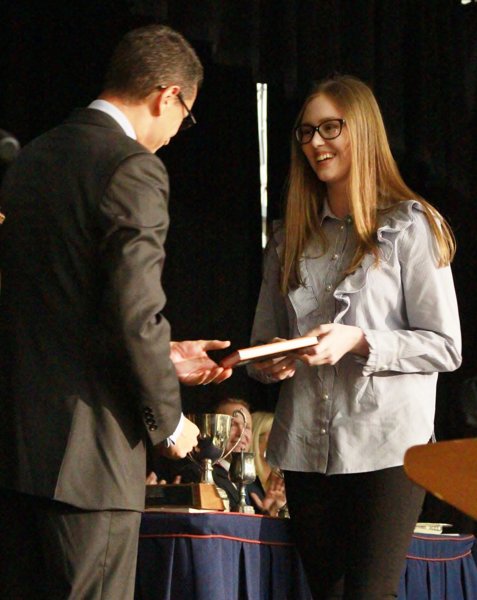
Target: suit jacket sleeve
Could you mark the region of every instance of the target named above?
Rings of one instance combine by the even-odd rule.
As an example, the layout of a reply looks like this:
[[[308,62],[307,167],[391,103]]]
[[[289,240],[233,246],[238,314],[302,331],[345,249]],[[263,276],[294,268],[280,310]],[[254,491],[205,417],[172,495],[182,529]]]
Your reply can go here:
[[[100,202],[100,208],[105,224],[100,254],[103,267],[107,277],[104,300],[104,319],[114,341],[114,352],[118,354],[127,371],[128,380],[132,384],[133,402],[138,398],[144,422],[153,444],[159,443],[173,433],[179,421],[181,412],[180,389],[174,367],[170,359],[170,329],[168,321],[161,314],[166,302],[161,280],[165,256],[164,246],[169,222],[167,206],[169,188],[167,173],[163,164],[154,154],[141,153],[124,160],[114,174]]]

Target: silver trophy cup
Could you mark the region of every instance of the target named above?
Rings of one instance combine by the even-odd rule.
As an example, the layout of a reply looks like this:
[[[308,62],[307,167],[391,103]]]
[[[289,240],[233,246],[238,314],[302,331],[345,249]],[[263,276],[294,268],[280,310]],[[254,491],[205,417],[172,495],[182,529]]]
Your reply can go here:
[[[246,485],[255,481],[256,477],[256,472],[254,456],[254,452],[233,452],[232,457],[229,474],[231,481],[237,484],[240,492],[240,500],[236,512],[252,514],[255,512],[252,506],[246,505]]]
[[[201,483],[209,483],[214,484],[212,469],[213,465],[220,460],[229,456],[241,442],[247,423],[246,416],[242,410],[238,409],[231,415],[208,413],[187,415],[190,420],[196,424],[199,429],[198,445],[189,456],[193,462],[200,465],[201,469]],[[232,419],[241,416],[243,423],[239,438],[232,448],[228,452],[226,451],[230,436]]]

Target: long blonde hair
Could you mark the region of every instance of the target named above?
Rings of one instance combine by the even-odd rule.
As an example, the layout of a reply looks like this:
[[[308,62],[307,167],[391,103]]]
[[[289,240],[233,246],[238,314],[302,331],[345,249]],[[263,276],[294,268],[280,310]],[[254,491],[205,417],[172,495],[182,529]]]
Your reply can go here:
[[[360,264],[365,254],[370,253],[375,256],[375,266],[379,263],[378,243],[376,234],[378,226],[378,211],[384,211],[402,200],[417,199],[422,205],[436,241],[439,267],[449,264],[455,253],[455,239],[449,225],[436,209],[405,184],[391,153],[380,109],[370,88],[357,78],[347,75],[341,75],[322,81],[310,93],[298,115],[295,126],[300,124],[308,104],[319,95],[324,95],[343,111],[349,134],[351,154],[351,164],[348,188],[351,212],[358,242],[356,252],[347,273],[353,272]],[[319,218],[326,193],[326,185],[318,179],[308,162],[299,143],[292,135],[291,163],[288,181],[285,217],[285,241],[282,262],[282,274],[281,289],[284,294],[302,284],[299,268],[299,261],[311,239],[318,238],[324,251],[328,245],[320,225]]]
[[[274,418],[274,414],[270,412],[260,411],[256,411],[252,413],[252,421],[253,425],[252,432],[252,451],[254,452],[256,472],[265,491],[266,491],[267,479],[267,474],[270,468],[270,467],[264,464],[264,459],[261,455],[260,450],[260,436],[270,432]]]

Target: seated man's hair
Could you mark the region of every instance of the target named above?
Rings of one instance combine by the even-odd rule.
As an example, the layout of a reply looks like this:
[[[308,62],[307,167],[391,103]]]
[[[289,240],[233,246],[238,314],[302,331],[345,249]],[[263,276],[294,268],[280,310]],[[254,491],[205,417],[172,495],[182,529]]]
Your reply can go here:
[[[250,404],[246,401],[242,399],[238,398],[222,398],[221,400],[217,402],[214,408],[214,413],[220,413],[220,408],[226,405],[233,404],[238,404],[240,405],[250,412],[251,406],[250,408]]]

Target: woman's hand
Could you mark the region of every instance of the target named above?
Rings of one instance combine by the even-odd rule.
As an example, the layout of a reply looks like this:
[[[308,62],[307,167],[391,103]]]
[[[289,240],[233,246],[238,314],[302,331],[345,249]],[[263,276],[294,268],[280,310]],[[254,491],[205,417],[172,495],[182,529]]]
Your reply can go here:
[[[297,357],[286,356],[288,357],[272,359],[255,363],[253,367],[258,372],[264,374],[269,381],[273,382],[273,381],[277,382],[291,377],[295,374],[296,368],[295,364]]]
[[[271,382],[277,382],[292,377],[295,373],[296,369],[295,364],[297,357],[296,355],[288,355],[288,356],[260,361],[253,364],[253,369],[257,372],[265,375],[266,379]],[[274,338],[270,341],[275,342],[283,341],[283,338]]]
[[[319,343],[311,347],[296,353],[295,357],[308,365],[313,366],[325,364],[335,365],[346,353],[351,352],[362,356],[367,357],[369,353],[369,347],[363,332],[359,327],[340,324],[332,323],[321,325],[313,329],[306,334],[308,336],[317,336],[319,339]]]
[[[261,512],[273,516],[277,516],[281,508],[286,505],[287,501],[286,496],[284,479],[282,475],[272,470],[267,481],[267,491],[265,496],[262,501],[256,493],[252,492],[250,494],[255,504]]]
[[[148,475],[146,479],[146,485],[157,485],[158,483],[158,479],[156,473],[153,471],[151,471]]]

